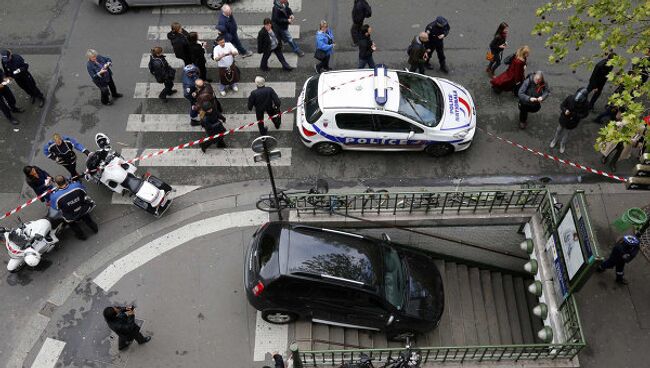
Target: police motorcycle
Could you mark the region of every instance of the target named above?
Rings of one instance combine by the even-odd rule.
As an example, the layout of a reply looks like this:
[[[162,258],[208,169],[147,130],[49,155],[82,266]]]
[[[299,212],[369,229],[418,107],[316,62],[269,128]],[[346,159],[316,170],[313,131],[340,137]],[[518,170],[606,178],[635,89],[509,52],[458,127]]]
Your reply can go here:
[[[137,168],[128,162],[110,146],[110,140],[104,133],[96,133],[95,140],[99,149],[88,156],[86,163],[87,171],[85,175],[87,180],[96,184],[102,184],[111,190],[122,195],[127,194],[133,197],[133,204],[157,217],[162,216],[172,203],[172,187],[158,178],[147,173],[141,178],[135,175]]]
[[[36,267],[40,262],[43,255],[52,251],[59,240],[58,237],[61,233],[65,225],[60,213],[48,207],[48,215],[44,218],[24,223],[19,218],[20,224],[17,228],[11,230],[0,226],[0,231],[10,258],[6,268],[10,272],[17,272],[26,264],[31,267]]]

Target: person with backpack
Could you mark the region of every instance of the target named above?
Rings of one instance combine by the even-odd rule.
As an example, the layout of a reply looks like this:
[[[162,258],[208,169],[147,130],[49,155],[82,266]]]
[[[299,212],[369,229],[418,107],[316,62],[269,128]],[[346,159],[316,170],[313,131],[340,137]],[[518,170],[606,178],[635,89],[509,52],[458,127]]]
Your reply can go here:
[[[366,18],[370,18],[372,15],[372,9],[367,0],[354,0],[352,11],[352,17],[351,36],[353,45],[357,46],[360,38],[362,35],[361,28],[363,25]]]
[[[554,136],[549,145],[550,148],[554,148],[559,141],[560,144],[559,152],[564,154],[566,141],[568,140],[569,131],[575,129],[580,121],[587,116],[589,112],[588,103],[588,92],[587,88],[579,88],[575,94],[567,96],[561,104],[560,111],[559,123]]]
[[[167,37],[170,41],[172,45],[174,52],[175,56],[183,61],[185,66],[192,63],[189,39],[189,33],[183,28],[181,24],[177,22],[173,22],[171,25],[171,31],[167,35]]]
[[[495,92],[500,93],[503,91],[512,91],[516,96],[518,93],[518,85],[523,81],[528,57],[530,53],[530,50],[528,46],[522,46],[512,55],[503,60],[505,64],[509,65],[508,69],[500,75],[493,78],[490,81],[492,88]]]
[[[447,74],[449,71],[446,65],[446,58],[444,52],[444,40],[448,35],[450,31],[450,27],[447,19],[439,15],[434,21],[427,25],[425,31],[428,35],[428,41],[426,45],[427,58],[424,66],[428,69],[433,69],[430,63],[433,51],[435,50],[440,64],[440,71]]]
[[[407,50],[409,69],[410,72],[417,72],[421,74],[425,74],[425,65],[428,59],[428,55],[426,51],[426,46],[425,46],[428,42],[428,34],[425,32],[421,32],[420,34],[414,37],[409,46]]]
[[[527,126],[528,113],[535,113],[541,109],[541,103],[547,98],[550,93],[550,91],[545,81],[542,71],[536,71],[535,73],[531,73],[522,83],[518,93],[519,103],[518,102],[519,112],[519,128],[524,130]]]
[[[507,48],[507,36],[509,31],[509,27],[506,22],[502,22],[498,27],[495,33],[492,41],[490,42],[489,47],[488,59],[490,61],[487,67],[486,71],[491,78],[493,78],[495,71],[501,64],[502,57],[504,49]]]
[[[157,46],[151,49],[150,61],[148,65],[150,72],[155,78],[158,83],[164,84],[164,88],[160,93],[158,98],[167,103],[167,96],[175,93],[178,91],[173,89],[175,74],[175,69],[171,68],[168,63],[161,47]]]

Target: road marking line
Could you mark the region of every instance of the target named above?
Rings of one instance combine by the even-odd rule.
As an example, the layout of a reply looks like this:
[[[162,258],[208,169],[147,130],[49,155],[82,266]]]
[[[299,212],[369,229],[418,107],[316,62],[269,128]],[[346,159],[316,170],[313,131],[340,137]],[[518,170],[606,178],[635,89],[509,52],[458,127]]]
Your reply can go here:
[[[236,63],[239,68],[259,68],[262,54],[254,53],[251,57],[245,58],[237,58]],[[173,68],[181,68],[184,66],[184,62],[180,59],[176,58],[173,54],[166,54],[166,59],[169,65]],[[293,68],[297,68],[298,57],[294,52],[289,51],[284,54],[286,61]],[[148,68],[150,57],[150,53],[144,53],[141,60],[140,68]],[[269,68],[279,68],[282,66],[275,56],[273,54],[269,61]],[[216,69],[217,67],[216,62],[206,53],[207,65],[206,63],[207,68]]]
[[[199,126],[191,126],[189,120],[189,114],[130,114],[127,122],[126,131],[137,132],[203,132],[203,128]],[[241,126],[251,122],[256,121],[256,114],[225,114],[227,126]],[[282,122],[279,131],[293,131],[294,115],[293,113],[282,114]],[[272,132],[276,130],[269,121],[265,121],[265,125],[269,126]],[[251,130],[237,130],[236,133],[247,132],[251,132]]]
[[[166,252],[197,238],[213,233],[234,228],[257,226],[269,221],[269,214],[257,210],[250,210],[225,214],[216,216],[191,223],[168,233],[148,243],[108,265],[93,281],[98,286],[107,292],[127,274],[133,271]]]
[[[172,198],[177,198],[181,196],[191,192],[201,187],[197,185],[172,185],[172,187],[175,191]],[[112,197],[111,204],[124,205],[128,205],[133,204],[133,197],[126,195],[123,196],[117,193],[113,193]]]
[[[183,28],[189,32],[197,32],[200,40],[215,40],[219,34],[218,30],[215,29],[215,25],[188,25]],[[147,38],[151,40],[168,41],[167,36],[168,32],[170,32],[170,26],[166,25],[164,26],[149,26]],[[242,25],[238,26],[238,35],[240,39],[256,39],[259,31],[262,27],[262,24],[258,25]],[[300,39],[300,25],[289,25],[289,32],[294,39]]]
[[[266,360],[265,357],[266,353],[271,353],[275,351],[283,352],[287,350],[288,340],[288,325],[277,325],[271,324],[263,320],[261,316],[261,312],[257,310],[255,334],[254,361],[258,362]]]
[[[235,13],[266,13],[271,12],[273,6],[269,0],[243,0],[240,2],[236,2],[230,5],[234,12]],[[152,10],[152,14],[213,14],[217,15],[220,11],[211,10],[205,6],[170,6],[168,7],[157,7]],[[302,7],[302,0],[293,0],[289,3],[291,8],[294,13],[300,12]]]
[[[162,83],[136,83],[133,98],[158,98],[158,96],[164,87]],[[267,82],[266,86],[273,88],[280,98],[295,98],[296,89],[296,82]],[[238,83],[239,92],[233,92],[232,90],[228,89],[225,97],[218,96],[219,99],[224,98],[248,98],[251,92],[257,88],[254,83]],[[174,83],[174,89],[178,90],[178,92],[167,97],[177,99],[184,98],[182,92],[183,88],[182,83]],[[218,93],[216,85],[214,88],[216,93]]]
[[[55,367],[61,353],[65,347],[66,343],[62,341],[54,339],[47,337],[40,350],[31,367],[34,368],[51,368]]]
[[[205,154],[199,149],[188,149],[190,148],[177,151],[173,154],[156,156],[149,159],[140,161],[140,166],[145,167],[241,167],[262,166],[266,165],[264,162],[256,163],[253,160],[254,153],[248,148],[232,148],[222,149],[210,148]],[[291,166],[291,148],[278,148],[282,155],[280,159],[273,161],[273,166]],[[128,160],[138,155],[138,149],[126,148],[122,150],[122,156]],[[159,151],[161,149],[146,149],[140,154],[143,155]]]

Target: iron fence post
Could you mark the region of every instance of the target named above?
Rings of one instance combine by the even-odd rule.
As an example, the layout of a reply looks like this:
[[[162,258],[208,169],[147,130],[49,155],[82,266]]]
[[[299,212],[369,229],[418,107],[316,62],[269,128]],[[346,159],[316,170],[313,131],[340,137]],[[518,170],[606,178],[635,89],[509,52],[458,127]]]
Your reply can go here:
[[[293,361],[293,366],[296,368],[303,368],[303,362],[301,358],[298,346],[299,345],[295,342],[290,345],[291,357]]]

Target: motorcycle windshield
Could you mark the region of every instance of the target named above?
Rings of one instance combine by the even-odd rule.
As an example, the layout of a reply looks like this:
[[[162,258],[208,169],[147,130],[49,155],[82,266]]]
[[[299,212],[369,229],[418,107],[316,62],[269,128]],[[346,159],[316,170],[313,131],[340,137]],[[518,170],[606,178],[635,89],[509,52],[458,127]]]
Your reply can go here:
[[[9,235],[9,241],[10,241],[17,247],[22,250],[26,249],[30,244],[30,240],[25,237],[21,234],[17,233],[16,231],[12,231]]]

